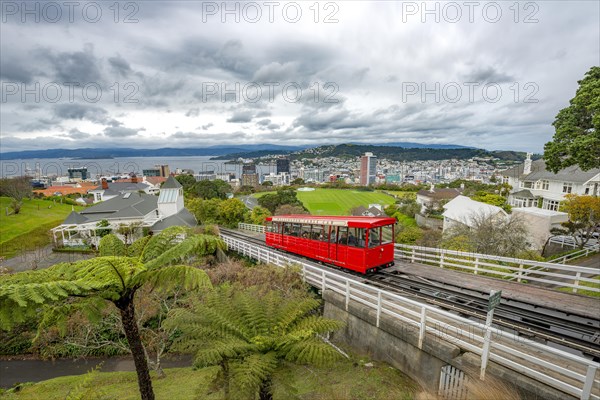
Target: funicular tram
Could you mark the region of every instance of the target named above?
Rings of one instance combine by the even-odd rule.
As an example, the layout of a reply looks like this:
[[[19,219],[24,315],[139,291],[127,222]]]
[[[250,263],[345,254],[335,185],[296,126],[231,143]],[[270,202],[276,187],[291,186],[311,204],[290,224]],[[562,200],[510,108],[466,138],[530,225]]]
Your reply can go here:
[[[380,269],[394,265],[394,225],[397,221],[393,218],[350,216],[319,216],[297,215],[268,216],[265,233],[267,245],[276,248],[308,257],[320,261],[364,274],[374,272]]]

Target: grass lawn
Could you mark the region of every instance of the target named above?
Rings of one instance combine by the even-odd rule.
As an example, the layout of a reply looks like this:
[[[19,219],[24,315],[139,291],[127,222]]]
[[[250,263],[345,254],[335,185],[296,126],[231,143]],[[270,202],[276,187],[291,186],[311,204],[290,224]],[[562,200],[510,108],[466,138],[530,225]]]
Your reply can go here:
[[[315,189],[317,190],[304,192],[300,191],[297,192],[297,197],[309,211],[313,215],[350,215],[350,209],[361,205],[366,207],[370,204],[378,203],[387,206],[394,203],[395,199],[388,195],[377,192],[368,192],[351,190],[335,189]]]
[[[390,194],[398,196],[400,198],[407,197],[411,199],[416,200],[416,192],[412,191],[401,191],[385,190],[385,192]]]
[[[382,363],[374,362],[374,367],[367,367],[359,360],[355,362],[344,360],[326,368],[296,365],[284,365],[273,379],[274,399],[287,399],[291,398],[304,399],[413,399],[418,386],[401,372]],[[85,399],[103,399],[138,400],[139,396],[135,372],[107,372],[81,376],[66,376],[32,384],[26,384],[18,393],[5,393],[2,397],[6,399],[24,400],[28,399],[63,400],[70,394],[78,394]],[[153,378],[153,385],[157,399],[176,400],[195,399],[223,399],[223,390],[210,389],[210,383],[218,371],[218,367],[210,367],[194,371],[190,368],[178,368],[166,369],[166,378],[160,379]],[[84,383],[87,376],[88,382]]]
[[[593,279],[597,279],[599,281],[595,283],[585,282],[580,282],[581,287],[582,286],[589,287],[597,289],[600,289],[600,275],[595,276],[591,278]],[[577,293],[578,294],[587,296],[596,297],[600,298],[600,292],[596,292],[587,290],[578,290]],[[573,289],[569,287],[564,287],[557,289],[560,291],[569,293],[573,293]]]
[[[24,200],[20,213],[16,215],[6,215],[6,207],[9,207],[11,200],[6,197],[0,197],[0,256],[11,257],[17,254],[21,251],[30,250],[50,243],[50,237],[48,234],[48,230],[62,223],[72,209],[71,205],[56,203],[38,199]],[[78,211],[84,208],[75,206],[75,210]]]

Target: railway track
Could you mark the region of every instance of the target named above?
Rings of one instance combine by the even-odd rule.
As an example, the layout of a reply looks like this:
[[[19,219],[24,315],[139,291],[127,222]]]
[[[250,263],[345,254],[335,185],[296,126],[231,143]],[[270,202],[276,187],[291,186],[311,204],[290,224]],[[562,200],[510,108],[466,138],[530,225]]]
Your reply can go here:
[[[493,321],[495,325],[514,331],[526,337],[540,339],[576,350],[587,356],[600,360],[600,321],[546,309],[533,304],[511,300],[509,305],[505,300],[496,308]],[[349,272],[333,266],[318,265],[330,270],[361,278],[365,283],[432,304],[445,310],[455,312],[462,316],[476,319],[480,321],[485,321],[489,294],[455,286],[442,282],[437,282],[413,276],[386,271],[366,276]],[[270,249],[275,250],[265,245],[264,240],[232,230],[220,229],[224,233]],[[304,261],[318,262],[293,253],[292,257]]]

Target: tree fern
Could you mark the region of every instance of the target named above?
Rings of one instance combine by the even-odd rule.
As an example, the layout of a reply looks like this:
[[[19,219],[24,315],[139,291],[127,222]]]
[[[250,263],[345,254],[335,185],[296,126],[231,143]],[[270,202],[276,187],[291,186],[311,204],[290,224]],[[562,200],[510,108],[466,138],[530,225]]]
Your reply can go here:
[[[195,350],[194,366],[201,367],[216,365],[222,366],[222,373],[216,379],[226,387],[228,383],[220,380],[224,377],[230,377],[232,387],[250,397],[258,395],[268,397],[271,377],[281,359],[303,363],[325,364],[339,357],[337,351],[319,339],[318,334],[334,331],[341,326],[340,322],[323,318],[314,313],[321,303],[312,298],[284,298],[277,292],[270,292],[260,297],[257,290],[236,291],[228,287],[207,294],[205,300],[194,304],[190,310],[184,309],[173,310],[166,322],[172,326],[176,326],[183,333],[177,340],[175,346],[181,350]]]
[[[189,256],[202,256],[223,246],[222,242],[218,237],[204,235],[198,236],[191,235],[187,229],[175,227],[167,229],[153,238],[135,242],[129,250],[113,235],[104,236],[100,242],[100,257],[71,263],[61,263],[43,270],[30,271],[0,276],[0,329],[9,329],[16,323],[23,322],[39,312],[43,305],[56,305],[67,307],[65,300],[71,297],[84,298],[93,298],[112,302],[119,310],[124,330],[134,359],[141,395],[144,400],[154,398],[148,367],[135,316],[134,299],[137,290],[148,281],[156,289],[172,288],[176,284],[181,284],[188,290],[194,290],[211,285],[204,271],[184,265],[172,265]],[[57,312],[54,318],[58,322],[60,313]]]

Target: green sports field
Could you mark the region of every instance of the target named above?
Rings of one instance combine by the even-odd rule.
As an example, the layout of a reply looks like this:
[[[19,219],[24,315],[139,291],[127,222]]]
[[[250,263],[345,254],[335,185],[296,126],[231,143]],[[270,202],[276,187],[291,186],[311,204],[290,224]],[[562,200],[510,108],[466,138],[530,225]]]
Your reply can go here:
[[[297,197],[309,211],[312,215],[350,215],[350,209],[361,205],[366,207],[370,204],[378,203],[386,206],[394,203],[394,198],[383,193],[336,189],[317,189],[309,192],[297,191]]]

